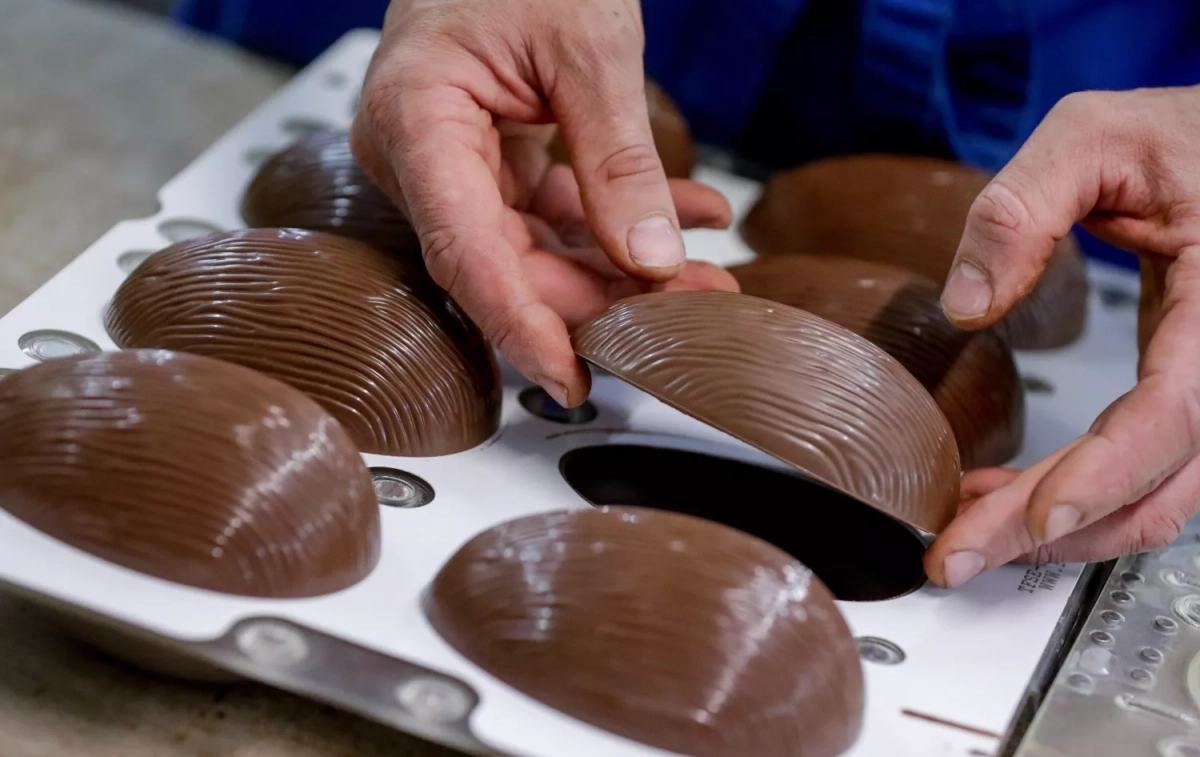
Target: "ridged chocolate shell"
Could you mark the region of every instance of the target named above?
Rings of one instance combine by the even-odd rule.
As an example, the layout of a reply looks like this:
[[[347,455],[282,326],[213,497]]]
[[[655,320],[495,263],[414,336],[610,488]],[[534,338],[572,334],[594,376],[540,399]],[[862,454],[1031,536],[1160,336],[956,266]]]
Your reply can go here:
[[[270,158],[262,165],[246,189],[242,203],[242,214],[247,226],[258,228],[297,228],[332,233],[366,242],[382,250],[420,259],[421,245],[411,225],[403,214],[357,163],[351,153],[348,133],[344,131],[327,131],[304,137]]]
[[[850,258],[792,255],[762,258],[730,269],[744,293],[799,308],[846,328],[876,344],[902,364],[930,392],[948,420],[956,438],[963,469],[1005,464],[1018,454],[1022,446],[1025,421],[1024,394],[1011,349],[1005,341],[991,330],[964,332],[951,324],[940,307],[940,287],[929,279],[899,267]]]
[[[176,244],[150,257],[118,289],[107,313],[107,329],[116,343],[124,347],[166,349],[212,356],[249,367],[284,381],[313,397],[341,422],[362,452],[404,456],[436,456],[465,451],[487,440],[499,427],[501,384],[494,353],[481,334],[418,264],[380,251],[360,242],[318,232],[261,229],[229,232]]]
[[[801,254],[846,256],[899,265],[944,285],[962,237],[970,207],[991,178],[986,173],[965,165],[935,158],[885,155],[858,155],[821,160],[775,175],[741,224],[740,231],[747,244],[760,255]],[[1069,236],[1058,244],[1048,270],[1028,297],[1007,317],[1001,330],[1015,349],[1048,349],[1064,346],[1080,338],[1086,320],[1088,284],[1081,254],[1075,240]]]
[[[575,718],[652,746],[695,757],[836,757],[851,747],[860,732],[863,709],[863,675],[854,641],[828,590],[802,565],[769,544],[710,521],[655,510],[608,508],[536,515],[505,523],[471,540],[442,568],[426,595],[426,613],[435,628],[460,653],[505,683]]]
[[[311,597],[346,589],[364,578],[376,565],[380,551],[380,522],[370,474],[348,435],[332,416],[300,392],[259,373],[215,359],[158,351],[130,351],[71,357],[46,362],[0,379],[0,507],[43,533],[95,556],[157,578],[227,594],[271,598]]]
[[[667,176],[673,178],[690,178],[695,168],[695,153],[689,125],[673,100],[654,82],[647,79],[645,89],[649,119],[654,142]],[[570,164],[569,154],[560,133],[550,145],[550,154],[555,163]]]
[[[931,396],[901,364],[879,348],[850,331],[804,311],[751,296],[725,292],[664,292],[625,298],[574,334],[575,351],[582,357],[670,405],[757,448],[915,528],[934,535],[950,522],[957,510],[960,466],[955,439],[946,419]]]

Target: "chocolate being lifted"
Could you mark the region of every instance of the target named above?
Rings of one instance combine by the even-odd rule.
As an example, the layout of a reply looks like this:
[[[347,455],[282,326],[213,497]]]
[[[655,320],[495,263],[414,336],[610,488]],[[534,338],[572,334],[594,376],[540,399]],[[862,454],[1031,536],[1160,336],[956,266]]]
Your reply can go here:
[[[743,238],[759,255],[803,254],[848,256],[898,265],[921,274],[942,285],[950,272],[972,203],[989,181],[988,174],[965,165],[934,158],[880,155],[860,155],[821,160],[779,174],[770,181],[740,227]],[[1060,241],[1038,284],[997,328],[1015,349],[1048,349],[1068,345],[1080,337],[1086,321],[1088,284],[1082,256],[1072,235]]]
[[[248,226],[260,228],[296,228],[333,233],[365,242],[382,250],[420,259],[421,246],[413,228],[403,214],[357,163],[351,153],[348,132],[328,130],[305,137],[268,159],[257,172],[243,196],[242,215]]]
[[[674,407],[744,441],[820,481],[920,531],[935,535],[950,522],[957,510],[960,463],[953,433],[933,398],[901,364],[878,347],[850,331],[804,311],[748,295],[723,292],[665,292],[625,298],[573,335],[578,355]]]
[[[676,105],[666,93],[652,81],[646,80],[645,91],[650,125],[656,149],[667,176],[671,178],[690,178],[695,165],[695,155],[689,126]],[[560,133],[550,145],[551,158],[557,163],[570,164],[570,158]]]
[[[713,522],[676,514],[628,507],[540,514],[505,523],[472,539],[441,569],[426,595],[425,610],[432,624],[455,649],[500,680],[562,712],[625,737],[680,754],[702,757],[837,757],[856,741],[863,716],[863,677],[855,643],[828,590],[804,566],[767,543]]]
[[[380,554],[380,523],[370,475],[348,435],[335,419],[302,393],[257,372],[210,358],[156,351],[128,351],[57,359],[0,379],[0,502],[11,514],[48,535],[98,557],[151,576],[218,592],[264,598],[310,597],[342,590],[362,580],[374,567]]]
[[[939,302],[940,287],[927,278],[899,267],[850,258],[789,255],[762,258],[731,269],[744,293],[803,309],[850,330],[876,344],[901,363],[931,393],[952,427],[964,469],[1005,464],[1021,450],[1025,419],[1023,390],[1010,347],[992,330],[969,332],[955,328],[944,315]]]
[[[229,232],[176,244],[150,257],[120,286],[108,310],[107,326],[115,342],[124,347],[167,349],[216,357],[264,372],[309,394],[340,421],[362,452],[406,456],[438,456],[467,450],[483,442],[498,429],[501,400],[500,374],[492,350],[479,331],[418,264],[377,250],[361,242],[311,231],[260,229]]]

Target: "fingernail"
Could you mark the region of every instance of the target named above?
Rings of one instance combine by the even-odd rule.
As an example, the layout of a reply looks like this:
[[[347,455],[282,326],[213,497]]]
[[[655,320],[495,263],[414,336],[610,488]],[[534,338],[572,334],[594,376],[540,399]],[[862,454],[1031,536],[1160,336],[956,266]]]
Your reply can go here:
[[[949,277],[941,298],[942,307],[949,316],[960,319],[975,318],[986,314],[990,307],[993,295],[987,276],[980,268],[963,260],[955,266]]]
[[[986,564],[985,558],[977,552],[971,551],[960,551],[951,554],[944,560],[944,570],[946,582],[949,588],[954,589],[961,586],[977,576],[984,568]]]
[[[680,235],[669,218],[661,214],[654,214],[641,219],[629,232],[627,241],[631,257],[637,263],[643,266],[653,268],[670,268],[683,263],[685,259],[685,249]]]
[[[569,397],[568,391],[564,384],[544,376],[539,375],[535,377],[535,382],[545,391],[562,407],[568,407]]]
[[[1046,521],[1044,531],[1044,542],[1049,543],[1053,542],[1075,530],[1081,521],[1082,515],[1076,507],[1069,505],[1061,504],[1055,506],[1051,509]]]

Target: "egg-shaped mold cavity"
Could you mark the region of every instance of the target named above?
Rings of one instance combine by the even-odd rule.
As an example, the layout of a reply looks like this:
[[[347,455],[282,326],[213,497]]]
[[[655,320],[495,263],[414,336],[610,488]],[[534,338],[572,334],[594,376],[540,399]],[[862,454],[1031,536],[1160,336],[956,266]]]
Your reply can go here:
[[[838,600],[859,602],[884,601],[913,592],[925,583],[922,559],[926,545],[911,528],[845,494],[794,473],[694,451],[636,444],[605,444],[574,449],[562,457],[559,468],[564,479],[582,497],[595,506],[619,505],[666,510],[713,520],[769,542],[810,568]],[[831,534],[848,534],[854,548],[848,548],[846,539],[831,538]]]
[[[770,180],[739,228],[748,245],[760,255],[803,254],[845,256],[898,265],[925,276],[942,286],[950,272],[972,203],[989,181],[989,175],[975,168],[942,159],[915,156],[855,155],[820,160],[780,173]],[[1078,243],[1069,235],[1056,246],[1047,270],[1025,300],[1010,313],[1000,331],[1015,349],[1048,349],[1069,345],[1081,336],[1086,320],[1088,284]]]
[[[725,292],[663,292],[632,297],[621,301],[574,333],[576,353],[658,399],[787,463],[814,478],[928,534],[937,534],[952,518],[957,510],[960,463],[953,433],[933,398],[900,363],[876,346],[852,332],[809,313],[760,298]]]
[[[494,353],[479,331],[418,264],[344,237],[300,230],[240,230],[175,245],[151,256],[120,286],[107,312],[107,327],[114,341],[122,347],[163,349],[207,355],[250,367],[286,382],[314,398],[343,424],[362,452],[402,456],[438,456],[467,450],[488,439],[499,427],[501,384]]]
[[[1025,415],[1023,390],[1010,346],[992,330],[962,331],[951,324],[942,312],[939,287],[929,279],[899,267],[850,258],[792,255],[762,258],[730,269],[744,293],[799,308],[846,328],[876,344],[902,364],[930,392],[948,420],[956,438],[963,469],[1005,464],[1018,454],[1023,442]]]
[[[828,590],[801,564],[768,543],[707,520],[637,507],[540,514],[511,521],[471,539],[441,570],[425,595],[425,611],[433,626],[461,654],[506,684],[575,718],[645,744],[692,757],[836,757],[852,746],[860,730],[863,707],[863,676],[856,645]]]
[[[690,178],[695,166],[695,152],[689,125],[675,103],[664,90],[652,81],[646,80],[645,93],[650,126],[655,146],[667,176],[673,178]],[[556,163],[570,164],[570,157],[560,132],[550,144],[550,155]]]
[[[267,376],[223,361],[163,351],[128,351],[57,359],[0,379],[0,507],[46,535],[105,560],[160,579],[227,594],[268,598],[312,597],[342,590],[360,581],[374,568],[380,554],[380,520],[369,473],[348,435],[332,416],[303,394]]]
[[[323,131],[305,136],[264,162],[248,186],[242,200],[242,215],[248,226],[263,228],[299,228],[336,234],[365,242],[382,250],[420,259],[421,246],[412,226],[403,214],[357,163],[351,152],[348,133],[344,131]]]

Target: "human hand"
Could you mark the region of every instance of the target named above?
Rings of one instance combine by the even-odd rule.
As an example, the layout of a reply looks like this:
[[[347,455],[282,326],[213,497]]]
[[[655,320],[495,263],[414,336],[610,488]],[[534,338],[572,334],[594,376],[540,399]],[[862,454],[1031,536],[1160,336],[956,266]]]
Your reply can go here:
[[[648,119],[642,64],[644,37],[637,0],[531,0],[519,3],[489,0],[395,0],[389,8],[380,45],[370,66],[350,141],[357,161],[413,220],[431,276],[452,296],[512,365],[566,406],[580,404],[590,390],[588,372],[572,351],[568,328],[596,314],[620,297],[653,288],[737,289],[734,279],[716,266],[686,262],[680,228],[729,226],[732,210],[718,192],[687,180],[668,180],[655,150]],[[575,169],[552,168],[548,148],[558,123]]]
[[[925,555],[927,572],[935,583],[953,589],[981,572],[1020,558],[1041,563],[1097,561],[1159,548],[1173,541],[1200,502],[1200,239],[1200,87],[1071,95],[1058,105],[974,203],[942,301],[949,317],[964,328],[984,327],[996,322],[1033,287],[1057,241],[1077,222],[1102,239],[1143,256],[1144,281],[1161,293],[1160,306],[1148,299],[1141,315],[1144,346],[1136,387],[1107,408],[1084,435],[1023,472],[995,469],[972,472],[963,478],[963,505],[958,516]]]

